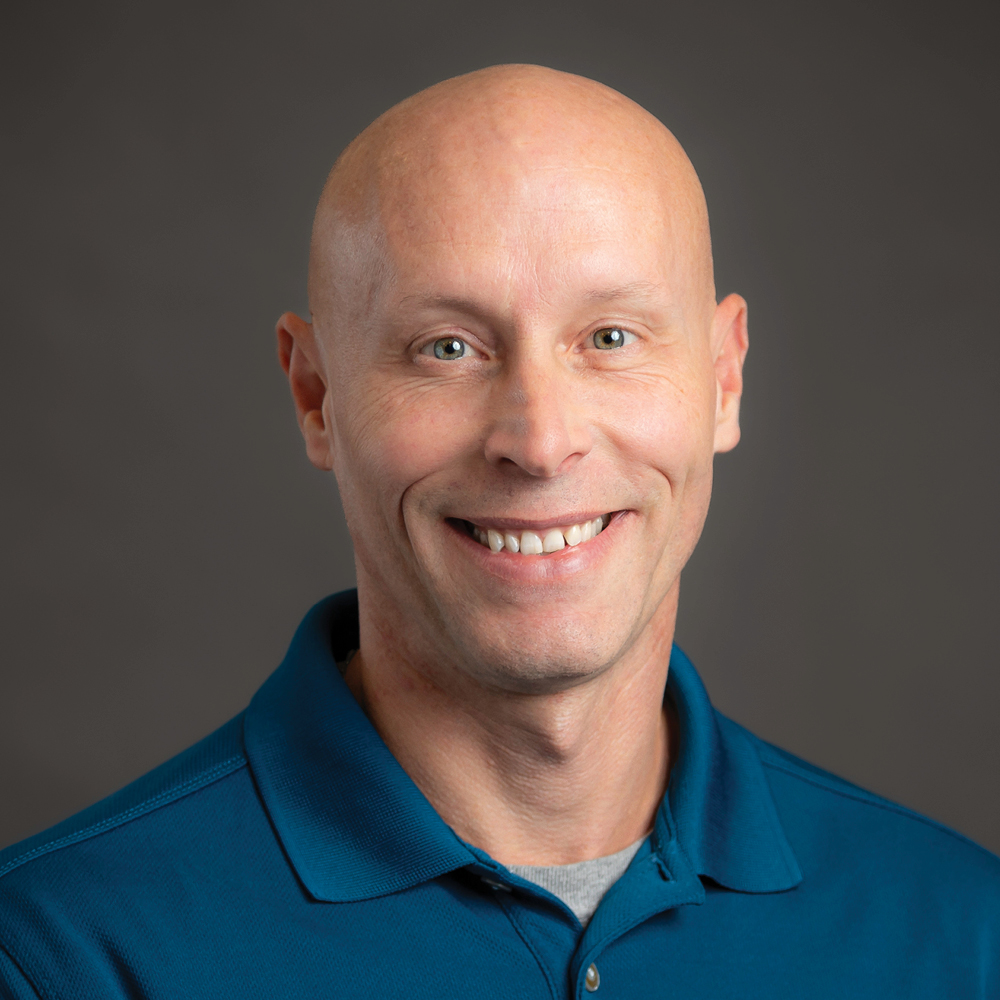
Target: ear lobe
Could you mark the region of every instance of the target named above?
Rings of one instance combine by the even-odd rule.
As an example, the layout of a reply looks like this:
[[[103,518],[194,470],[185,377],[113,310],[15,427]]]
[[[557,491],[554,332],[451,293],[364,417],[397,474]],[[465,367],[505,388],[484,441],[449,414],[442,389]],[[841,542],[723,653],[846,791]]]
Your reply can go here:
[[[312,325],[293,313],[288,312],[281,316],[276,325],[277,349],[280,364],[288,379],[301,432],[305,441],[307,454],[311,462],[318,468],[329,472],[332,468],[331,438],[325,417],[324,406],[327,394],[327,387]]]
[[[740,295],[731,294],[717,305],[713,319],[711,339],[716,380],[715,453],[730,451],[740,440],[739,407],[743,386],[743,367],[748,347],[747,304]]]

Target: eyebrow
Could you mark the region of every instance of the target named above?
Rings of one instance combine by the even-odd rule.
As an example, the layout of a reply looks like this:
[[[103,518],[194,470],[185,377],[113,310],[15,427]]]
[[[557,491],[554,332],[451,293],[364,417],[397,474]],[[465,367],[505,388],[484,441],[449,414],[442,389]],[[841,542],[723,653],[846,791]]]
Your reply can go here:
[[[637,281],[606,289],[597,289],[587,293],[586,297],[588,301],[601,302],[632,298],[648,298],[662,291],[662,287],[658,284],[645,281]]]
[[[481,317],[486,316],[483,308],[473,300],[462,297],[435,295],[429,295],[423,296],[414,294],[405,297],[400,301],[400,305],[407,306],[415,306],[419,308],[441,308],[475,315]]]

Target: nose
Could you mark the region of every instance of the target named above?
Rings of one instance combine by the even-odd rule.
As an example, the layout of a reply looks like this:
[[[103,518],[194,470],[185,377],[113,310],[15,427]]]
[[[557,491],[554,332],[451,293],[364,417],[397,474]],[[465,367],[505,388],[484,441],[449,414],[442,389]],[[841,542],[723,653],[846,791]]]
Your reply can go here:
[[[570,370],[553,357],[546,357],[544,352],[535,352],[516,360],[494,385],[490,400],[490,430],[485,443],[486,459],[496,465],[511,463],[533,477],[552,478],[570,469],[590,451],[593,445],[591,425],[587,418],[585,402]]]

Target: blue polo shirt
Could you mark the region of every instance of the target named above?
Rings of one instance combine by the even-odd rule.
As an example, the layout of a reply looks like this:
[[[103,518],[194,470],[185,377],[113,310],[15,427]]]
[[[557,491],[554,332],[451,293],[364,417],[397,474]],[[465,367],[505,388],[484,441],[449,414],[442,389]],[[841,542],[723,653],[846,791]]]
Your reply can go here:
[[[457,837],[400,768],[347,689],[334,663],[358,643],[356,595],[349,591],[321,602],[303,620],[284,662],[240,715],[205,740],[123,790],[57,827],[0,853],[0,997],[75,1000],[126,998],[407,998],[628,998],[936,998],[1000,998],[1000,860],[948,829],[851,785],[764,743],[713,709],[691,663],[675,648],[667,687],[680,719],[680,751],[652,833],[584,930],[565,904]]]

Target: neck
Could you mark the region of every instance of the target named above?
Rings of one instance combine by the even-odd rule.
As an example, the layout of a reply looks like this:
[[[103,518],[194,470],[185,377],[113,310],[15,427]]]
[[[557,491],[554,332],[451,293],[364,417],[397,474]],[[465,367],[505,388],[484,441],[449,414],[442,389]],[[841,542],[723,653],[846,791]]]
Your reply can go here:
[[[346,682],[397,760],[457,835],[505,864],[555,865],[587,860],[620,851],[648,833],[666,786],[677,726],[663,700],[676,611],[676,590],[663,604],[636,643],[614,664],[586,682],[556,693],[523,695],[466,683],[450,684],[433,663],[407,649],[401,656],[398,631],[367,627],[362,603],[362,647],[347,669]]]

